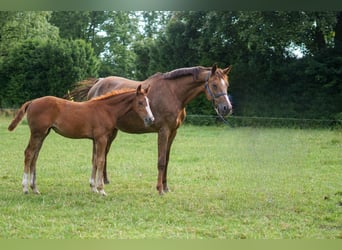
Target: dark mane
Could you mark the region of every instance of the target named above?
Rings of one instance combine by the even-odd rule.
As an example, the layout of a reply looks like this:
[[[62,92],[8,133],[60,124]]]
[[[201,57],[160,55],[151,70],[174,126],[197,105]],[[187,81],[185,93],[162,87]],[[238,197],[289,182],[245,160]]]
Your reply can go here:
[[[212,68],[207,68],[200,66],[196,66],[198,67],[192,67],[176,69],[172,71],[164,73],[163,75],[163,79],[174,79],[180,77],[191,75],[192,75],[195,80],[197,80],[198,76],[202,69],[203,70],[209,70]]]

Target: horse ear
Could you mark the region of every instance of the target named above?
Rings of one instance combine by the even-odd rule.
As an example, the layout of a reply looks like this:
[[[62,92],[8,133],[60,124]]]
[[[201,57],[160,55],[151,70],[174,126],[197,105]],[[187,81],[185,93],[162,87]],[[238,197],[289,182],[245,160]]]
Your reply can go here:
[[[145,94],[147,94],[149,92],[150,88],[150,83],[147,87],[147,88],[144,89]]]
[[[227,68],[223,70],[224,74],[228,75],[232,68],[232,65],[228,66]]]
[[[217,68],[217,64],[215,64],[212,66],[211,75],[214,75],[215,71],[216,73]]]
[[[141,88],[141,84],[137,87],[136,94],[138,95],[142,93]]]

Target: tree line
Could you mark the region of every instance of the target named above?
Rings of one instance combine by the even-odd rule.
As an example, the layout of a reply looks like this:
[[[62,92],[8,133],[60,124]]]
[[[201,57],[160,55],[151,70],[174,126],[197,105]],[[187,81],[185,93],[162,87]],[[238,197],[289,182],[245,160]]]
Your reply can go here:
[[[22,12],[0,12],[0,107],[17,107],[26,100],[45,95],[63,96],[76,82],[89,77],[104,77],[110,75],[116,75],[138,80],[143,80],[158,72],[166,72],[177,68],[201,65],[210,66],[217,63],[221,68],[233,64],[233,69],[230,76],[230,93],[233,99],[234,113],[241,116],[267,116],[276,117],[342,119],[342,12],[327,11],[323,12],[284,11],[109,11],[26,11]],[[202,95],[188,105],[187,112],[191,114],[215,114],[210,104]]]

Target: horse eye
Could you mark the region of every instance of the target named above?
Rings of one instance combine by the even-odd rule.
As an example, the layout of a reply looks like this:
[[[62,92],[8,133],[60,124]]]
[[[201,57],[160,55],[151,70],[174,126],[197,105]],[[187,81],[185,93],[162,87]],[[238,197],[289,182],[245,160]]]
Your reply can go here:
[[[141,100],[140,102],[139,100],[138,105],[143,106],[143,102]]]
[[[214,84],[213,85],[214,90],[217,90],[217,86],[218,85]]]

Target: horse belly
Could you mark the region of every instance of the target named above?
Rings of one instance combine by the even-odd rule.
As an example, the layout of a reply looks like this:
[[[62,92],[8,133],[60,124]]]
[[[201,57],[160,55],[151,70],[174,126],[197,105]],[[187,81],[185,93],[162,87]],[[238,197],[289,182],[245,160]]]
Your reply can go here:
[[[52,126],[55,132],[65,137],[77,139],[82,138],[92,138],[92,131],[93,123],[90,118],[95,118],[90,116],[88,112],[83,112],[87,110],[85,110],[80,107],[73,105],[70,107],[64,106],[63,110],[55,120]]]
[[[156,132],[157,130],[155,126],[154,125],[147,127],[144,124],[144,123],[138,115],[133,112],[129,112],[124,116],[117,120],[117,128],[121,131],[129,133],[134,133],[138,134],[141,133],[145,133]]]

